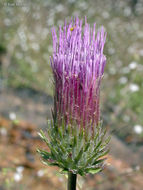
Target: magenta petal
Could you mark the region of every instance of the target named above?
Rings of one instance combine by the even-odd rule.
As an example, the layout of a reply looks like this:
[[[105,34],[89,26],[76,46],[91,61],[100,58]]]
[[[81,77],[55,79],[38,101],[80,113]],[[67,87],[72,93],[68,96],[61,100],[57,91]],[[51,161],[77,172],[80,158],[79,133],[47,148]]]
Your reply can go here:
[[[59,119],[64,118],[67,123],[72,122],[76,123],[78,126],[87,127],[91,127],[96,124],[98,125],[100,118],[99,98],[100,92],[100,84],[104,70],[106,62],[106,58],[104,54],[103,55],[103,50],[106,38],[106,34],[102,26],[95,36],[95,23],[92,29],[86,21],[84,27],[82,25],[82,21],[77,18],[69,24],[65,24],[63,28],[61,26],[59,29],[59,35],[57,35],[55,29],[52,29],[53,43],[53,55],[51,59],[51,66],[53,71],[55,84],[55,98],[56,108],[57,114]]]

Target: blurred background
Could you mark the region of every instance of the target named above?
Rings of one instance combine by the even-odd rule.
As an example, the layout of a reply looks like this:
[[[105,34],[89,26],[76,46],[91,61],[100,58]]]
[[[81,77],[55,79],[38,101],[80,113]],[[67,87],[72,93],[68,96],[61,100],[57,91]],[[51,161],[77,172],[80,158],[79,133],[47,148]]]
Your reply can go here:
[[[57,168],[49,167],[45,167],[40,161],[40,159],[36,152],[37,147],[44,146],[37,136],[37,132],[41,128],[46,128],[46,118],[51,119],[51,110],[53,103],[52,73],[50,68],[49,57],[52,53],[52,44],[51,27],[56,26],[63,25],[65,19],[69,21],[71,17],[78,16],[81,18],[87,17],[88,22],[92,25],[95,21],[99,28],[102,24],[107,32],[107,38],[104,53],[107,57],[107,62],[101,92],[101,116],[103,120],[103,126],[107,127],[111,135],[110,150],[104,171],[96,176],[90,175],[78,179],[79,182],[78,189],[89,190],[143,190],[143,166],[142,162],[143,158],[143,0],[65,0],[8,0],[1,0],[0,3],[0,190],[64,190],[66,186],[66,179],[63,175],[59,174]]]

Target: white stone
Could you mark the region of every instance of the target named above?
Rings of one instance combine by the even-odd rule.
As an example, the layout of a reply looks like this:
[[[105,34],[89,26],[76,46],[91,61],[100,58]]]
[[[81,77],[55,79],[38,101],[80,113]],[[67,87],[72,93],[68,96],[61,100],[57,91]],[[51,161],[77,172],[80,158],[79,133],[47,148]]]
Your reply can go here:
[[[143,127],[140,125],[135,125],[134,128],[134,132],[137,134],[141,134],[143,131]]]
[[[42,177],[44,175],[44,171],[43,170],[39,170],[37,173],[38,178],[39,177]]]
[[[0,133],[2,136],[6,136],[7,134],[7,130],[4,128],[0,128]]]
[[[16,118],[16,114],[14,112],[10,112],[12,113],[9,113],[9,117],[11,120],[15,120]]]
[[[136,84],[131,84],[130,83],[129,88],[131,92],[135,92],[139,91],[139,86]]]
[[[16,168],[17,173],[22,173],[24,171],[24,167],[22,166],[20,166]]]
[[[133,62],[135,61],[131,62],[129,65],[129,68],[132,70],[136,68],[137,68],[137,62]]]
[[[23,177],[21,173],[15,173],[14,176],[14,181],[19,182],[22,178]]]

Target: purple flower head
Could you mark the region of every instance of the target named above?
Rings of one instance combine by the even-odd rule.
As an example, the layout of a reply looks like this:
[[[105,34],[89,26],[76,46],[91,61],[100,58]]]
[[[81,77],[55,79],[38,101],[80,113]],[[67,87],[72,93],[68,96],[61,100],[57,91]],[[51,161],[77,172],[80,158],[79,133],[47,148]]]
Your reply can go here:
[[[55,107],[56,117],[58,121],[62,119],[68,124],[76,123],[80,127],[86,127],[98,125],[100,119],[99,100],[100,84],[103,74],[106,62],[106,58],[103,53],[103,50],[106,38],[106,34],[104,31],[103,27],[95,33],[95,23],[92,29],[85,19],[85,23],[83,28],[82,20],[76,19],[68,24],[65,23],[64,27],[59,27],[59,35],[57,35],[55,29],[52,30],[53,42],[53,55],[51,59],[51,64],[54,76],[55,88]]]

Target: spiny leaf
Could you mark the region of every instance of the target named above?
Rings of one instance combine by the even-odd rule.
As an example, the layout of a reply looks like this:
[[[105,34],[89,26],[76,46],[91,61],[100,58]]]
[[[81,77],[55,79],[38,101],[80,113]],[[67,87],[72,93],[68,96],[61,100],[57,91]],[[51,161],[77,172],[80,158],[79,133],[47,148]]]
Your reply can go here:
[[[84,151],[85,153],[88,149],[90,145],[90,142],[89,142],[87,143],[86,144],[86,145],[84,149]]]
[[[86,170],[87,173],[95,174],[101,171],[103,169],[99,168],[96,168],[94,169],[95,168]]]
[[[98,154],[95,158],[96,161],[97,159],[101,158],[109,153],[109,149],[106,151],[102,151],[104,152],[98,153]]]
[[[97,159],[94,161],[92,165],[96,165],[101,163],[105,161],[107,159],[105,158],[103,159],[97,160]]]
[[[77,163],[81,157],[83,152],[83,148],[81,148],[81,149],[74,161],[74,163]]]

